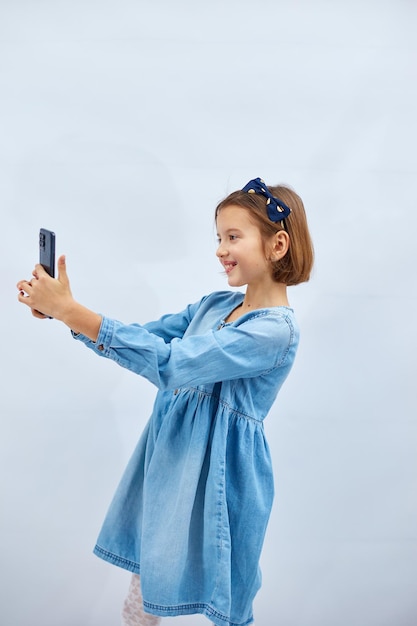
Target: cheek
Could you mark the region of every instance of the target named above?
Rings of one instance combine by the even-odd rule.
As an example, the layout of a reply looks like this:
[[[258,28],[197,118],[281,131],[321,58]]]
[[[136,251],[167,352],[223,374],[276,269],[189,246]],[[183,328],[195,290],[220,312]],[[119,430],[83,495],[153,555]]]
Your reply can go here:
[[[260,262],[265,261],[269,261],[272,257],[272,248],[270,245],[266,244],[260,244],[262,245],[258,245],[256,253],[257,257],[258,258]]]

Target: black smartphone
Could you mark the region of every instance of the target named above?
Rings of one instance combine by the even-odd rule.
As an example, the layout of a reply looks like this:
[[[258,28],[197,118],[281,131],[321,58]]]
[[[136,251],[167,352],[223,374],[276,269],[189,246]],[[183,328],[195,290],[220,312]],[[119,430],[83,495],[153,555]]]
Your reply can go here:
[[[53,277],[55,276],[55,233],[47,229],[41,228],[39,234],[39,262],[50,276]]]

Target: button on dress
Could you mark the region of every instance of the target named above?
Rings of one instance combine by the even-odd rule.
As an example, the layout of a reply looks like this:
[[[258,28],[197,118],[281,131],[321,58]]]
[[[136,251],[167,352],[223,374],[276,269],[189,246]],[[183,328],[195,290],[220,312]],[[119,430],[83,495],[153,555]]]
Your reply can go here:
[[[156,322],[129,325],[104,317],[96,343],[81,335],[74,335],[100,356],[108,358],[151,381],[158,389],[153,411],[119,484],[104,521],[94,552],[106,561],[140,575],[145,610],[160,617],[202,613],[217,626],[243,626],[253,621],[252,604],[261,582],[259,561],[274,494],[271,458],[264,432],[263,422],[292,366],[297,348],[299,335],[293,311],[288,307],[274,307],[255,310],[230,323],[224,323],[228,316],[243,301],[244,293],[226,291],[209,294],[179,313],[166,315]]]

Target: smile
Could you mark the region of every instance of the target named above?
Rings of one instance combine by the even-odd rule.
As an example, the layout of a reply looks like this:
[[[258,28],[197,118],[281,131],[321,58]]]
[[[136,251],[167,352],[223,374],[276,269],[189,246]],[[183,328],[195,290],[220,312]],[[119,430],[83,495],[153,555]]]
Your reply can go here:
[[[237,264],[237,262],[223,262],[223,266],[226,273],[227,274],[229,274]]]

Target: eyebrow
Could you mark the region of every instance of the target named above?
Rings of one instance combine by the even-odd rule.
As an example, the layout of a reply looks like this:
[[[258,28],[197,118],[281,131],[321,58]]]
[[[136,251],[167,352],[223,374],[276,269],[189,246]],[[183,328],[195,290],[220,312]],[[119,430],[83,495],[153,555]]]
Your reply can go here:
[[[241,229],[232,227],[227,229],[224,234],[229,234],[231,232],[236,232],[241,233],[242,231]],[[219,235],[219,232],[217,232],[217,235]]]

